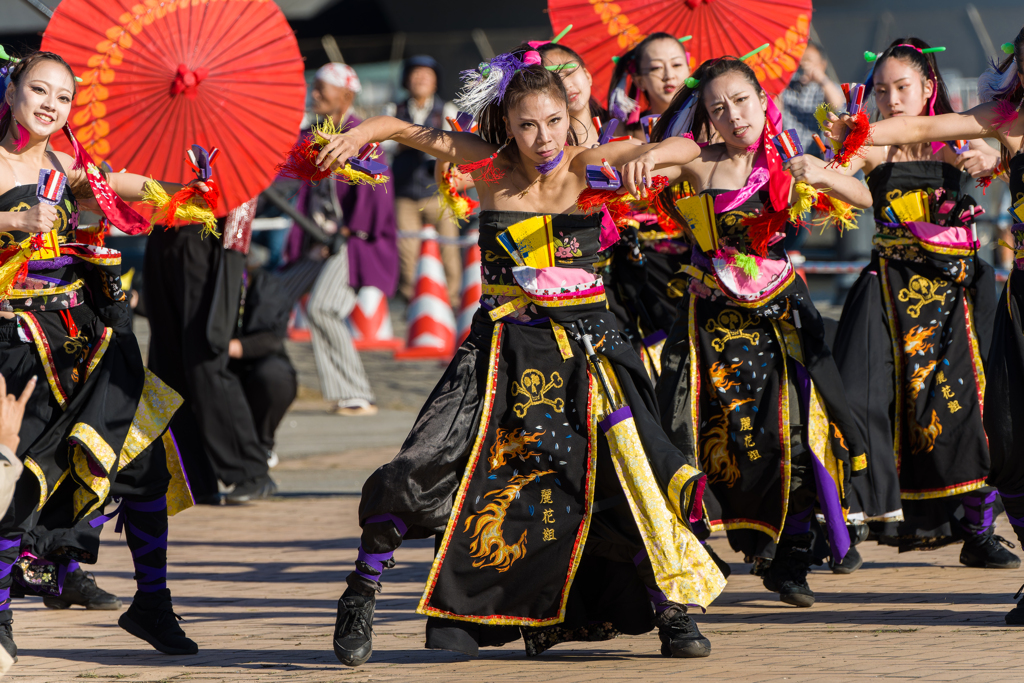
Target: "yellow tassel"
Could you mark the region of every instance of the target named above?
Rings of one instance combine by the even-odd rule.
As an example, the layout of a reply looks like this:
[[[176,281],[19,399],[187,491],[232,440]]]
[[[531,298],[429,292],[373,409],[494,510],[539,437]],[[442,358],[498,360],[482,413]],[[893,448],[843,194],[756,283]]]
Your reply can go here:
[[[796,199],[789,208],[789,215],[790,221],[795,223],[798,221],[810,211],[818,199],[819,191],[806,182],[800,181],[795,184]]]
[[[13,287],[14,281],[20,269],[30,258],[32,254],[32,248],[26,245],[0,265],[0,299],[6,299]]]
[[[830,203],[833,207],[829,212],[828,217],[835,223],[841,234],[846,230],[858,229],[858,225],[856,221],[860,211],[849,204],[833,197],[828,197]]]
[[[175,215],[171,218],[164,215],[164,210],[170,202],[171,198],[159,183],[150,178],[144,185],[143,201],[159,209],[154,216],[153,224],[170,220],[187,224],[204,224],[200,234],[203,239],[210,235],[219,238],[221,234],[216,230],[217,223],[216,216],[208,206],[198,204],[195,196],[176,208]]]
[[[335,172],[335,175],[344,182],[350,185],[366,185],[377,186],[387,184],[388,177],[384,174],[372,176],[352,168],[349,163],[345,167]]]
[[[471,213],[469,202],[466,197],[461,195],[454,190],[445,177],[438,185],[438,190],[437,194],[442,213],[448,212],[457,223],[467,221]]]
[[[343,132],[347,129],[347,125],[340,128],[336,126],[332,118],[328,117],[322,123],[318,123],[311,128],[311,131],[317,144],[324,145],[329,141],[327,136],[336,135]]]

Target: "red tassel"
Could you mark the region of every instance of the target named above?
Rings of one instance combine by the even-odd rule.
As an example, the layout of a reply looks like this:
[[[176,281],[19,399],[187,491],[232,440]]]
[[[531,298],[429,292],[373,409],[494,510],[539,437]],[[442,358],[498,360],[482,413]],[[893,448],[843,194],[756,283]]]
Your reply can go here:
[[[75,229],[75,242],[82,244],[101,247],[105,245],[105,239],[107,231],[103,225],[105,218],[96,229]]]
[[[582,191],[577,200],[577,207],[586,214],[592,213],[604,206],[608,207],[614,218],[617,211],[624,213],[629,208],[629,204],[637,200],[629,194],[619,194],[618,190],[602,189],[593,189],[588,187]],[[656,196],[668,186],[668,178],[664,176],[654,176],[650,187],[644,200],[653,205],[657,205]]]
[[[1014,107],[1013,103],[1008,100],[998,100],[995,109],[995,116],[992,124],[994,129],[999,130],[1010,127],[1018,118],[1020,105]]]
[[[211,210],[215,211],[219,202],[220,192],[214,180],[210,179],[203,182],[210,188],[207,192],[200,192],[195,186],[188,186],[184,187],[171,196],[170,200],[164,209],[163,214],[168,225],[173,227],[176,223],[175,217],[178,208],[193,197],[198,196],[202,197],[206,202]]]
[[[865,112],[858,112],[849,123],[850,129],[844,141],[841,149],[830,163],[828,167],[836,167],[845,165],[855,157],[865,157],[864,148],[870,144],[871,132],[869,119]]]
[[[501,180],[504,176],[504,172],[493,164],[499,152],[496,153],[484,159],[459,165],[457,167],[459,172],[466,175],[472,175],[475,171],[480,171],[480,175],[473,178],[474,182],[492,183]]]
[[[788,210],[766,213],[753,216],[747,216],[741,220],[742,225],[748,227],[748,232],[751,242],[751,248],[763,258],[767,258],[767,251],[773,237],[780,233],[784,233],[786,224],[789,220]]]
[[[316,165],[315,160],[321,149],[312,135],[307,135],[297,143],[289,153],[285,161],[278,165],[277,170],[278,174],[285,177],[302,180],[315,184],[331,175],[331,169],[321,169]]]

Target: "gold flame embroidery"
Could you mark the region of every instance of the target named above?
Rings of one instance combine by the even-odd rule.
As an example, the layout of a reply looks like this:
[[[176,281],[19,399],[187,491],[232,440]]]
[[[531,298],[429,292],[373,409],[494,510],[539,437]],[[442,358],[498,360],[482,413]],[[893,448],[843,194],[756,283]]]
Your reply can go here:
[[[928,377],[936,365],[935,360],[920,367],[913,372],[910,381],[910,396],[911,400],[916,400],[921,391],[925,388],[925,382]]]
[[[728,447],[728,419],[724,413],[712,418],[713,425],[701,435],[700,445],[701,457],[701,467],[707,474],[709,482],[722,482],[730,489],[740,477],[740,472],[735,460]]]
[[[904,335],[904,351],[909,357],[918,354],[923,355],[930,351],[934,347],[934,343],[926,343],[927,341],[939,327],[939,325],[935,325],[927,328],[920,326],[915,326]]]
[[[912,447],[915,453],[927,453],[933,450],[937,438],[942,432],[942,428],[936,410],[932,409],[930,424],[926,427],[922,427],[913,417],[913,415],[910,416],[911,427]]]
[[[528,531],[524,530],[517,542],[510,546],[505,543],[502,526],[509,506],[523,487],[530,482],[542,476],[554,473],[555,470],[533,471],[527,475],[516,475],[511,478],[507,487],[485,493],[484,498],[494,496],[492,501],[478,513],[468,516],[465,521],[464,532],[469,532],[472,524],[472,541],[470,545],[470,557],[478,559],[472,563],[475,568],[495,567],[498,572],[506,572],[514,562],[525,555]]]
[[[490,449],[490,455],[488,459],[489,471],[492,472],[506,464],[508,459],[515,457],[525,461],[529,457],[528,446],[535,443],[543,436],[544,432],[527,432],[522,429],[507,429],[497,428],[496,433],[496,440]]]
[[[727,365],[723,362],[717,362],[712,365],[709,372],[711,383],[719,392],[726,392],[730,389],[739,385],[739,382],[733,380],[728,378],[743,364],[742,361],[732,365]]]

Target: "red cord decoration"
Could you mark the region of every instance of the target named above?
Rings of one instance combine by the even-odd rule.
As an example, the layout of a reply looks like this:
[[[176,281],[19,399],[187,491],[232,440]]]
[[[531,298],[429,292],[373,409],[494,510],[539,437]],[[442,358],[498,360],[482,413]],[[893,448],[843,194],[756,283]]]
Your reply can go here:
[[[614,217],[617,210],[627,211],[630,203],[637,201],[631,194],[619,194],[617,190],[585,188],[580,194],[577,200],[577,207],[585,213],[590,214],[606,205]],[[656,204],[656,196],[669,185],[667,176],[654,176],[651,180],[652,184],[643,200]]]
[[[470,175],[476,171],[480,171],[479,176],[473,178],[474,182],[492,183],[501,180],[504,176],[504,172],[495,166],[494,162],[501,150],[499,150],[487,158],[472,162],[461,164],[457,166],[459,172],[466,175]]]
[[[786,224],[789,220],[788,210],[774,212],[767,212],[757,215],[744,217],[740,223],[747,227],[752,249],[763,258],[767,258],[767,251],[773,237],[780,233],[784,234]]]
[[[840,150],[828,166],[835,167],[846,165],[855,157],[865,157],[864,148],[870,145],[871,133],[871,126],[867,114],[863,112],[857,112],[848,123],[849,130]]]
[[[201,192],[196,186],[185,186],[170,197],[170,200],[163,210],[163,214],[166,218],[167,224],[173,227],[177,222],[175,217],[178,208],[184,204],[190,199],[195,196],[202,197],[208,205],[211,211],[216,211],[220,196],[220,192],[213,178],[203,181],[210,189],[206,192]]]
[[[312,134],[307,134],[292,148],[285,160],[276,169],[279,175],[290,178],[316,183],[330,176],[332,171],[328,169],[320,169],[314,161],[321,150],[321,146],[317,144]]]

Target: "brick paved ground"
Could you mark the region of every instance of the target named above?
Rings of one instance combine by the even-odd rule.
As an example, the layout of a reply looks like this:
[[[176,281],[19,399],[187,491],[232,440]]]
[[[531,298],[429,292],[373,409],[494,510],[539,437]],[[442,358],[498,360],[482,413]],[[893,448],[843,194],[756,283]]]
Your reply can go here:
[[[864,544],[865,567],[850,577],[817,570],[810,578],[820,602],[808,611],[786,606],[764,590],[720,536],[711,542],[735,570],[726,591],[698,623],[714,646],[707,660],[662,659],[656,634],[621,638],[605,643],[563,645],[527,661],[520,643],[485,651],[480,659],[422,648],[425,618],[414,613],[433,553],[430,541],[413,542],[400,550],[378,605],[376,652],[368,665],[353,670],[339,665],[330,648],[335,606],[355,557],[357,496],[332,494],[356,492],[367,473],[393,455],[442,368],[435,363],[393,364],[384,353],[363,356],[383,412],[373,421],[329,416],[320,397],[309,345],[289,345],[289,349],[300,376],[301,394],[278,434],[282,462],[275,474],[288,496],[239,508],[194,508],[171,521],[170,580],[186,630],[201,646],[198,657],[176,658],[161,655],[116,627],[117,612],[47,611],[38,599],[15,601],[15,632],[22,658],[9,675],[19,681],[66,683],[70,681],[440,681],[559,681],[678,680],[684,675],[718,681],[831,681],[881,677],[925,680],[1018,681],[1024,630],[1007,628],[1002,621],[1024,572],[966,569],[957,563],[958,547],[899,556],[893,549]],[[130,554],[109,527],[96,571],[100,584],[128,601],[134,590]]]
[[[697,621],[713,643],[713,655],[707,660],[668,660],[659,656],[656,634],[621,638],[606,643],[562,645],[536,659],[525,660],[520,643],[486,652],[480,659],[422,648],[424,619],[413,612],[432,556],[431,543],[416,541],[400,551],[378,606],[376,652],[368,665],[354,670],[340,666],[332,655],[330,638],[336,600],[355,555],[357,528],[353,522],[357,501],[355,496],[277,499],[239,508],[195,508],[172,520],[170,553],[172,589],[187,632],[201,645],[198,657],[176,658],[160,655],[116,627],[116,612],[47,611],[38,600],[16,600],[15,633],[23,654],[10,675],[18,681],[63,682],[79,680],[173,681],[552,681],[653,680],[686,674],[724,681],[844,680],[874,677],[929,680],[1018,681],[1023,630],[1004,627],[1002,618],[1023,575],[1020,571],[971,570],[957,564],[957,548],[899,556],[891,549],[862,544],[868,563],[860,572],[844,577],[817,570],[810,579],[820,601],[811,609],[788,608],[765,591],[720,537],[712,543],[736,571],[722,597]],[[133,593],[129,553],[109,528],[97,573],[101,584],[126,599]]]

